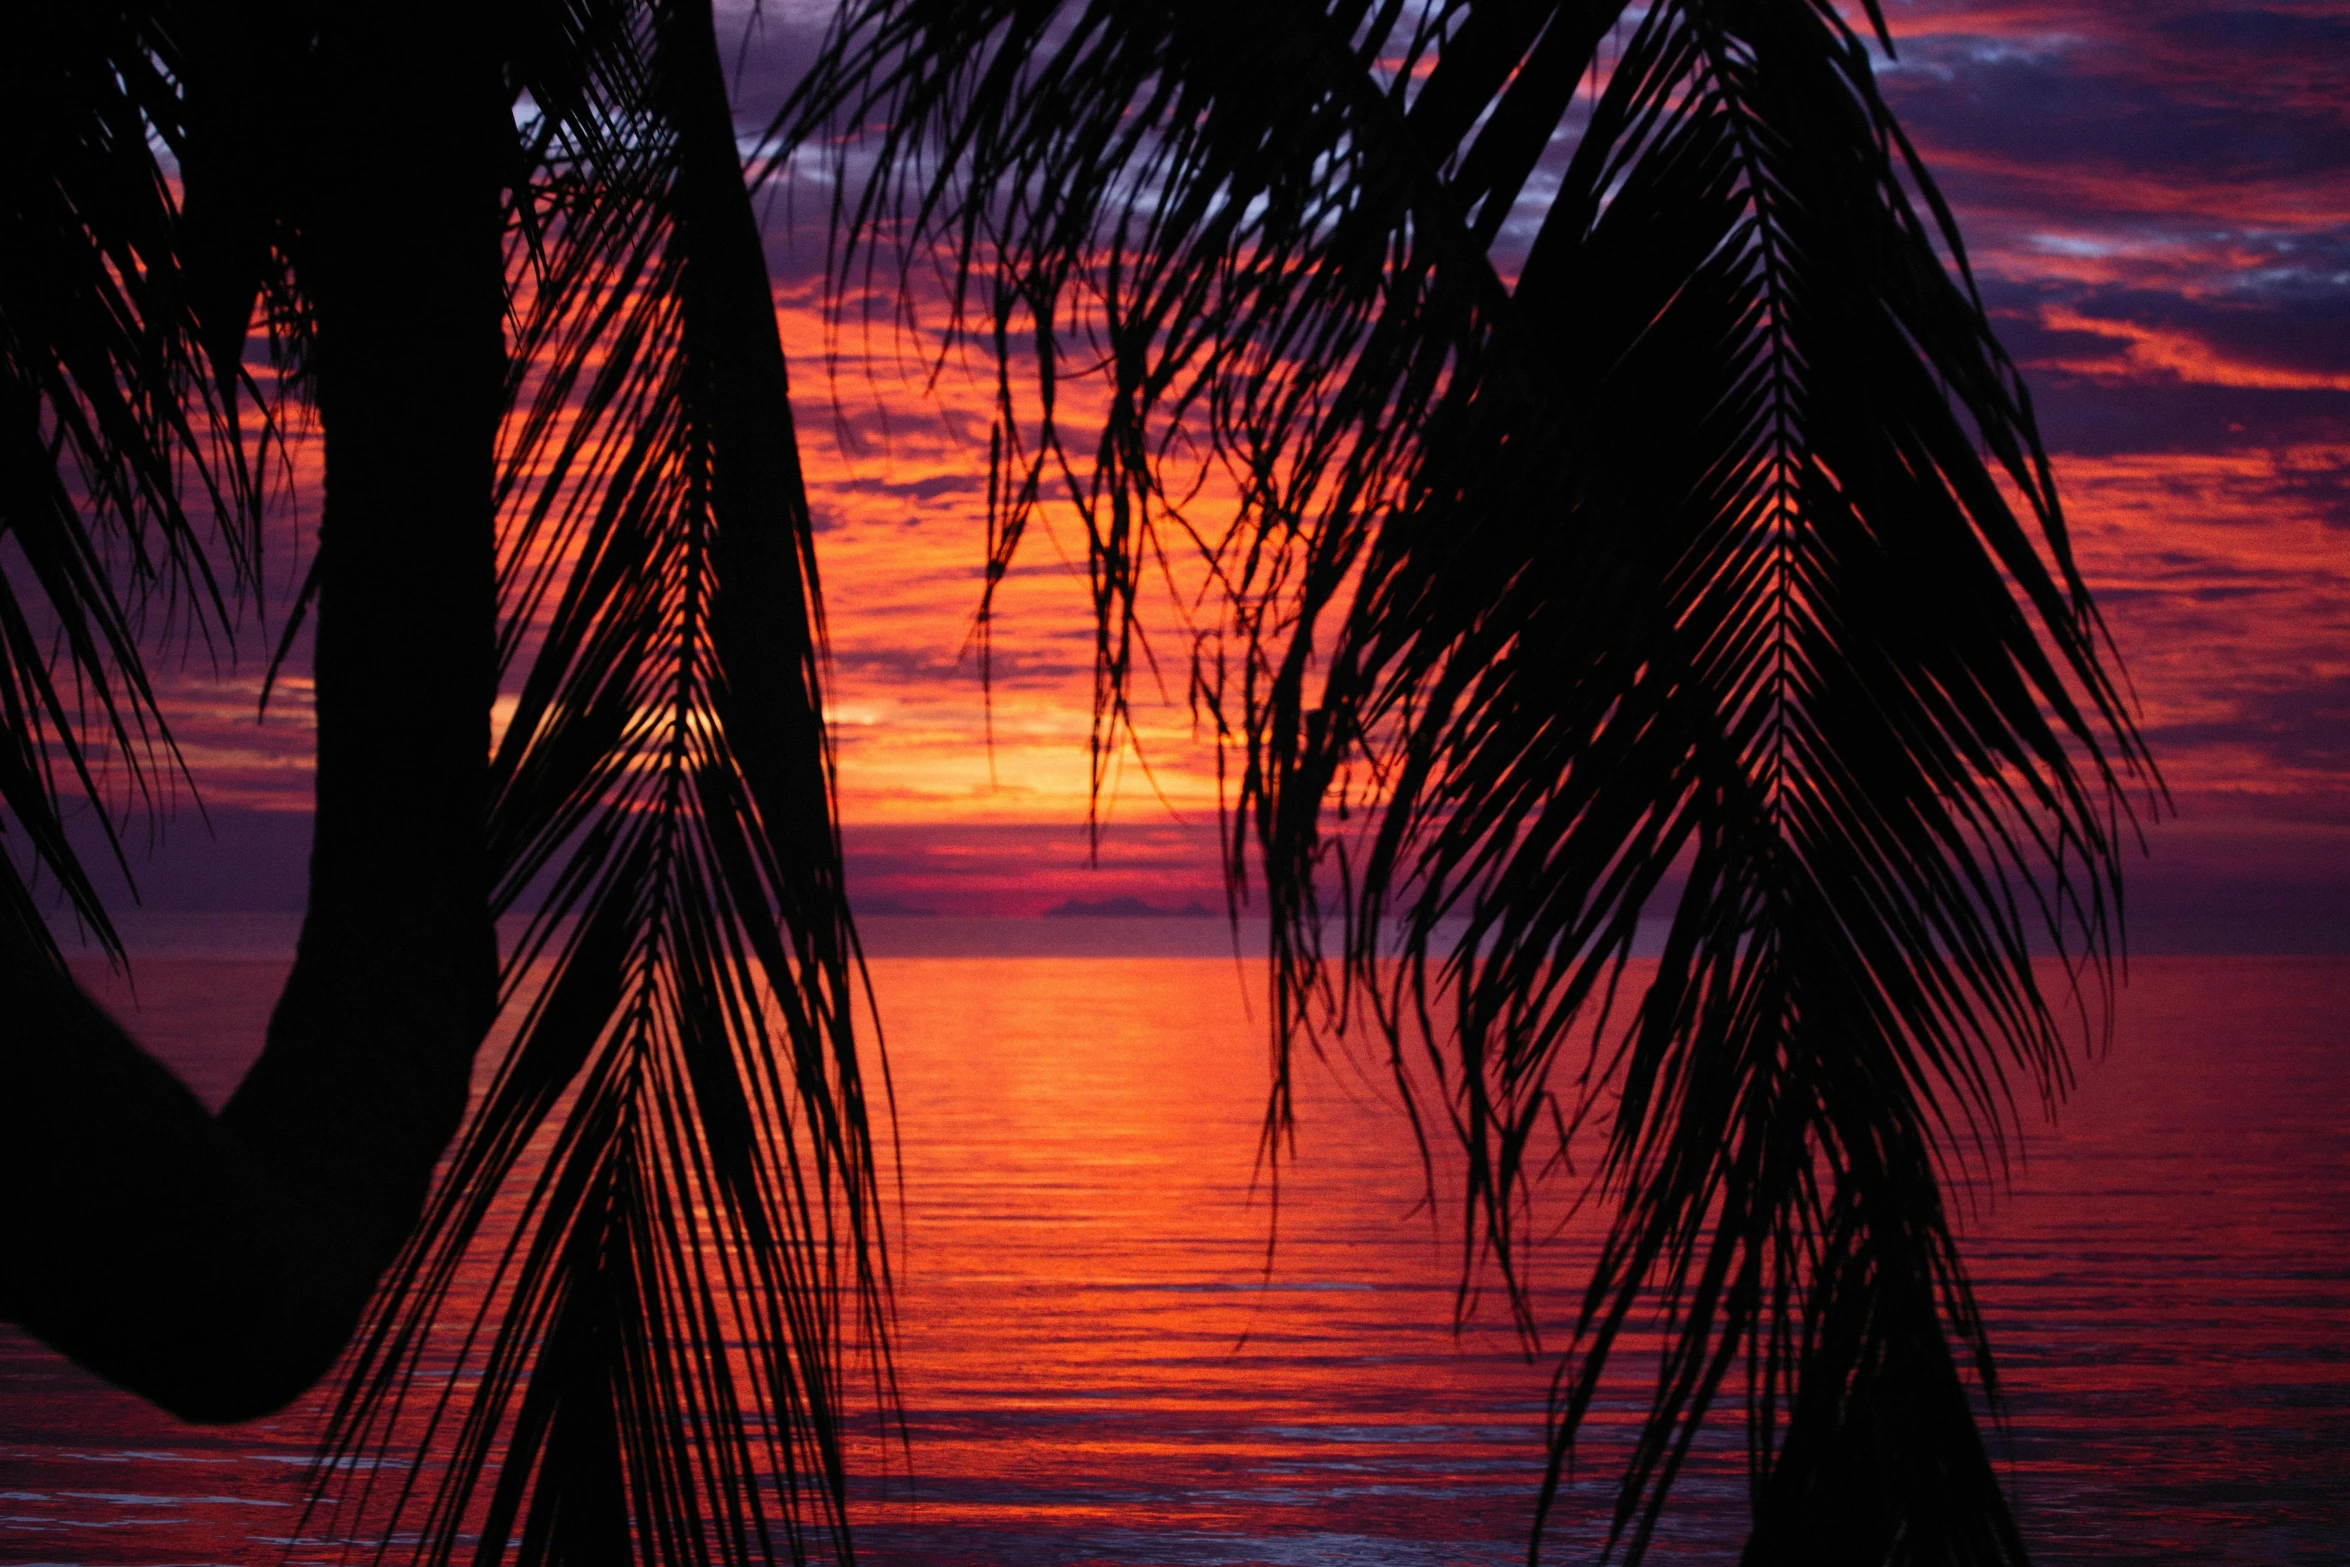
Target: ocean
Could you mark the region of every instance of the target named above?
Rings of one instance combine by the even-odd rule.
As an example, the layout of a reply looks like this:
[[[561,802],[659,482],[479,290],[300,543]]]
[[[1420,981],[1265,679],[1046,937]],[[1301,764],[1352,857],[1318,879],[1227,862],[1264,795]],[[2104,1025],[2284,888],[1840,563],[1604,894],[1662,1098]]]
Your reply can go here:
[[[914,919],[878,923],[873,974],[895,1085],[904,1206],[892,1208],[901,1427],[867,1405],[851,1429],[860,1558],[883,1564],[1429,1564],[1522,1561],[1541,1467],[1544,1404],[1597,1220],[1567,1213],[1574,1182],[1562,1174],[1537,1193],[1530,1288],[1543,1344],[1530,1351],[1490,1276],[1462,1318],[1459,1194],[1438,1144],[1433,1190],[1383,1064],[1341,1049],[1300,1063],[1296,1143],[1270,1172],[1260,1160],[1268,1058],[1258,962],[1233,956],[1221,922],[1037,922],[1010,932]],[[2050,1125],[2032,1105],[2005,1179],[1959,1202],[1964,1238],[2006,1382],[1994,1441],[2036,1562],[2342,1562],[2350,1511],[2350,958],[2180,957],[2135,960],[2111,1038]],[[0,1329],[0,1561],[154,1567],[341,1559],[300,1532],[300,1474],[316,1430],[318,1395],[275,1419],[228,1429],[184,1428]],[[86,972],[149,1045],[216,1103],[249,1059],[284,968],[285,921],[149,928],[131,991],[94,968]],[[1742,1534],[1745,1486],[1734,1410],[1676,1490],[1654,1560],[1732,1561]],[[1613,1451],[1640,1413],[1636,1346],[1593,1422],[1544,1559],[1585,1561],[1602,1533]]]

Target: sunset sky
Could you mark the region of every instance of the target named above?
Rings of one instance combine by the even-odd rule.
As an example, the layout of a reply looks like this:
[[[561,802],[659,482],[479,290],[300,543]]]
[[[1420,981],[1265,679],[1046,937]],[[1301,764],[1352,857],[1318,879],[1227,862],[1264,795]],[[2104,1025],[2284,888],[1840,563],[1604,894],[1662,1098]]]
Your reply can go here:
[[[2030,377],[2078,546],[2173,795],[2131,894],[2138,946],[2338,947],[2350,941],[2350,46],[2350,3],[1888,3],[1899,52],[1881,80],[1956,207],[2001,335]],[[1162,616],[1165,700],[1138,713],[1147,772],[1131,755],[1116,774],[1099,868],[1086,868],[1090,642],[1076,530],[1035,538],[1002,603],[991,753],[975,662],[964,653],[981,576],[987,426],[983,364],[957,360],[925,391],[920,363],[887,336],[842,341],[829,369],[818,295],[823,192],[770,211],[770,250],[814,505],[836,663],[831,691],[854,892],[866,912],[1031,914],[1068,897],[1218,903],[1214,753],[1184,707],[1185,637]],[[211,820],[211,837],[183,804],[144,880],[153,907],[298,907],[308,785],[305,686],[295,680],[259,725],[253,719],[262,634],[232,670],[198,659],[157,673]],[[743,72],[746,126],[804,58],[826,9],[770,7]],[[272,577],[297,569],[281,549]]]

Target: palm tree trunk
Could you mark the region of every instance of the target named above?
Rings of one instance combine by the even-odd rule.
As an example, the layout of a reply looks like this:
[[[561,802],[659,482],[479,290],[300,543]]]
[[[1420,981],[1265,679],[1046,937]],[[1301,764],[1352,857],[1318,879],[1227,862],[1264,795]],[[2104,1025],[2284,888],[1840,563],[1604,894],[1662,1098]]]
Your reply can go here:
[[[0,968],[17,992],[0,1052],[0,1188],[13,1198],[0,1223],[0,1310],[103,1375],[192,1420],[244,1419],[281,1406],[318,1379],[350,1336],[377,1278],[405,1240],[465,1104],[472,1057],[494,1011],[496,966],[482,845],[493,649],[493,446],[504,381],[498,151],[511,137],[487,14],[443,4],[384,7],[347,3],[322,16],[315,221],[298,264],[317,308],[316,363],[327,467],[316,650],[317,809],[309,904],[294,969],[255,1067],[216,1119],[42,956],[29,931],[0,932]]]

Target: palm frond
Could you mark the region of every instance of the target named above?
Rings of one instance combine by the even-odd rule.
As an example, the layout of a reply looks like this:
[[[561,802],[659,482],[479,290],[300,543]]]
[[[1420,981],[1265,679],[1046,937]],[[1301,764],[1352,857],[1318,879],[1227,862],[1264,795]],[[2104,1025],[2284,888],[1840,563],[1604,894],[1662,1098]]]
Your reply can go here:
[[[176,145],[184,129],[178,18],[167,5],[28,8],[11,14],[0,47],[0,133],[11,150],[0,173],[0,529],[16,557],[0,578],[0,800],[24,833],[30,861],[0,860],[0,901],[30,932],[44,929],[23,874],[37,867],[55,879],[81,923],[119,958],[112,926],[62,828],[66,800],[79,792],[113,841],[116,813],[179,769],[179,758],[141,660],[142,610],[159,603],[200,636],[230,629],[230,582],[252,582],[257,549],[259,455],[239,441],[235,352],[211,362],[187,291],[186,228],[157,147]],[[216,571],[199,518],[208,509],[225,549],[228,580]]]
[[[1529,1332],[1518,1220],[1547,1129],[1616,1097],[1597,1183],[1615,1214],[1559,1377],[1546,1510],[1625,1326],[1653,1312],[1666,1346],[1651,1409],[1616,1491],[1607,1549],[1639,1558],[1703,1420],[1740,1368],[1755,1502],[1751,1560],[2014,1561],[2023,1554],[1970,1403],[1997,1390],[1943,1195],[2001,1160],[2020,1098],[2053,1099],[2069,1079],[2063,1018],[2033,963],[2036,944],[2110,974],[2131,775],[2153,776],[2110,674],[2021,380],[1992,336],[1947,208],[1874,89],[1865,43],[1820,0],[1672,0],[1652,7],[875,3],[853,11],[778,132],[786,145],[862,127],[863,178],[842,158],[835,271],[845,300],[893,244],[903,266],[944,255],[952,335],[978,332],[998,354],[995,577],[1056,480],[1085,520],[1095,565],[1101,714],[1121,713],[1145,566],[1193,540],[1228,612],[1194,679],[1239,754],[1229,874],[1260,874],[1274,932],[1277,1133],[1294,1041],[1368,1018],[1409,1090],[1419,1049],[1465,1159],[1470,1256],[1496,1260]],[[1643,914],[1669,915],[1663,959],[1620,1036],[1604,1029]],[[1239,503],[1215,526],[1178,508],[1185,437],[1228,472]],[[1064,383],[1097,357],[1105,413],[1094,449],[1073,456],[1055,414]]]
[[[537,904],[506,968],[519,1033],[364,1333],[315,1477],[380,1538],[415,1529],[419,1560],[743,1562],[848,1553],[840,1436],[851,1334],[878,1347],[886,1301],[869,1119],[853,1030],[857,951],[846,908],[820,703],[818,589],[779,339],[707,2],[575,6],[532,91],[546,171],[515,241],[522,316],[505,453],[501,664],[522,670],[517,707],[498,749],[490,833],[501,909]],[[352,1462],[399,1452],[400,1474]]]

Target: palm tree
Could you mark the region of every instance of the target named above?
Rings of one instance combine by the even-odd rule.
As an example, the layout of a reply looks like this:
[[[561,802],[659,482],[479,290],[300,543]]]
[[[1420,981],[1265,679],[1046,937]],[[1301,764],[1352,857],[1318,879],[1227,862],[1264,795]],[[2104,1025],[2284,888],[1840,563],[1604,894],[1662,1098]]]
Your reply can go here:
[[[9,1054],[11,1190],[31,1193],[4,1290],[9,1313],[98,1370],[193,1418],[237,1418],[279,1405],[323,1374],[411,1223],[436,1157],[462,1114],[471,1050],[494,1010],[496,977],[481,838],[490,610],[490,445],[497,417],[499,208],[480,131],[498,105],[485,61],[426,50],[395,27],[379,38],[356,28],[326,44],[339,90],[317,104],[316,149],[339,170],[303,212],[302,326],[331,468],[327,544],[320,557],[319,770],[314,893],[297,964],[259,1065],[215,1121],[66,980],[11,864],[9,962],[19,1031]],[[242,326],[276,242],[256,170],[215,141],[262,129],[235,123],[242,83],[204,73],[202,60],[242,58],[242,44],[173,13],[30,14],[10,98],[34,153],[13,162],[10,220],[35,259],[12,259],[7,314],[12,413],[9,522],[45,604],[11,604],[11,811],[86,921],[108,928],[58,829],[56,757],[90,773],[38,641],[41,619],[66,629],[68,656],[123,755],[169,747],[93,531],[111,529],[143,564],[154,533],[221,607],[173,485],[175,455],[192,452],[233,527],[255,497],[233,425]],[[194,200],[184,223],[149,149],[150,126],[182,144]],[[476,115],[427,115],[400,91],[399,67]],[[56,445],[79,462],[74,483],[49,460]]]
[[[707,1537],[727,1560],[772,1555],[839,1521],[843,1325],[879,1308],[873,1165],[851,1024],[852,958],[819,704],[815,577],[773,312],[707,3],[391,7],[129,0],[11,17],[3,361],[10,413],[5,526],[29,567],[7,580],[9,741],[4,791],[33,863],[3,871],[12,1026],[0,1051],[0,1180],[12,1196],[0,1309],[85,1363],[189,1419],[249,1418],[310,1387],[358,1335],[338,1439],[364,1445],[413,1379],[414,1329],[447,1306],[453,1268],[538,1130],[560,1125],[494,1302],[492,1372],[465,1427],[442,1553],[494,1455],[485,1550],[578,1558]],[[111,930],[59,826],[68,791],[98,792],[91,747],[174,765],[130,628],[141,585],[228,619],[205,553],[207,508],[245,571],[273,416],[241,361],[258,300],[274,347],[322,425],[327,489],[316,568],[317,816],[309,903],[295,965],[257,1066],[215,1119],[68,979],[20,871],[40,868],[105,940]],[[520,1012],[520,1037],[437,1187],[431,1177],[464,1111],[474,1052],[501,1005]],[[538,907],[500,970],[491,921],[530,891]],[[490,699],[510,675],[521,705],[491,753]],[[134,580],[118,590],[107,552],[128,552]]]
[[[835,214],[836,278],[855,281],[883,247],[949,262],[953,315],[997,351],[991,580],[1048,493],[1065,491],[1087,522],[1098,620],[1097,754],[1116,745],[1154,564],[1195,543],[1223,610],[1199,644],[1193,688],[1239,761],[1228,870],[1273,916],[1278,1045],[1367,1023],[1408,1083],[1423,1052],[1468,1173],[1467,1237],[1511,1281],[1544,1130],[1617,1098],[1597,1184],[1616,1214],[1557,1381],[1546,1509],[1619,1333],[1649,1309],[1669,1324],[1653,1407],[1618,1491],[1609,1546],[1637,1559],[1723,1380],[1742,1370],[1758,1561],[2020,1561],[1972,1401],[1996,1386],[1941,1194],[2004,1148],[2016,1091],[2059,1092],[2067,1056],[2033,943],[2106,971],[2136,738],[2108,673],[2021,382],[1993,339],[1947,210],[1873,88],[1866,44],[1818,0],[1668,0],[1653,6],[869,2],[850,8],[774,133],[780,155],[835,127],[869,131]],[[156,1],[39,20],[14,186],[5,310],[9,511],[40,613],[9,601],[7,802],[38,864],[106,930],[57,820],[87,761],[33,626],[45,617],[119,753],[171,756],[101,544],[118,539],[159,587],[223,614],[184,473],[245,570],[259,468],[240,353],[256,297],[325,430],[328,494],[317,572],[320,815],[304,941],[260,1066],[212,1121],[65,980],[19,881],[5,962],[25,1026],[0,1052],[7,1188],[39,1194],[4,1250],[0,1309],[168,1408],[219,1419],[282,1403],[357,1334],[322,1476],[405,1444],[420,1460],[383,1503],[433,1559],[799,1556],[843,1524],[843,1313],[875,1337],[885,1292],[817,674],[821,624],[779,344],[707,3],[601,0],[491,12]],[[521,1013],[521,1035],[428,1196],[496,1006]],[[1054,388],[1098,365],[1109,410],[1090,453],[1066,445]],[[1611,1026],[1638,919],[1670,914],[1657,976]],[[479,1382],[410,1406],[448,1322]],[[1184,506],[1187,460],[1219,468],[1240,499],[1213,522]],[[548,888],[500,971],[488,921]],[[486,768],[488,698],[511,673],[521,701]],[[472,1255],[495,1264],[486,1301],[456,1293]],[[150,134],[179,161],[184,209],[155,163]]]

